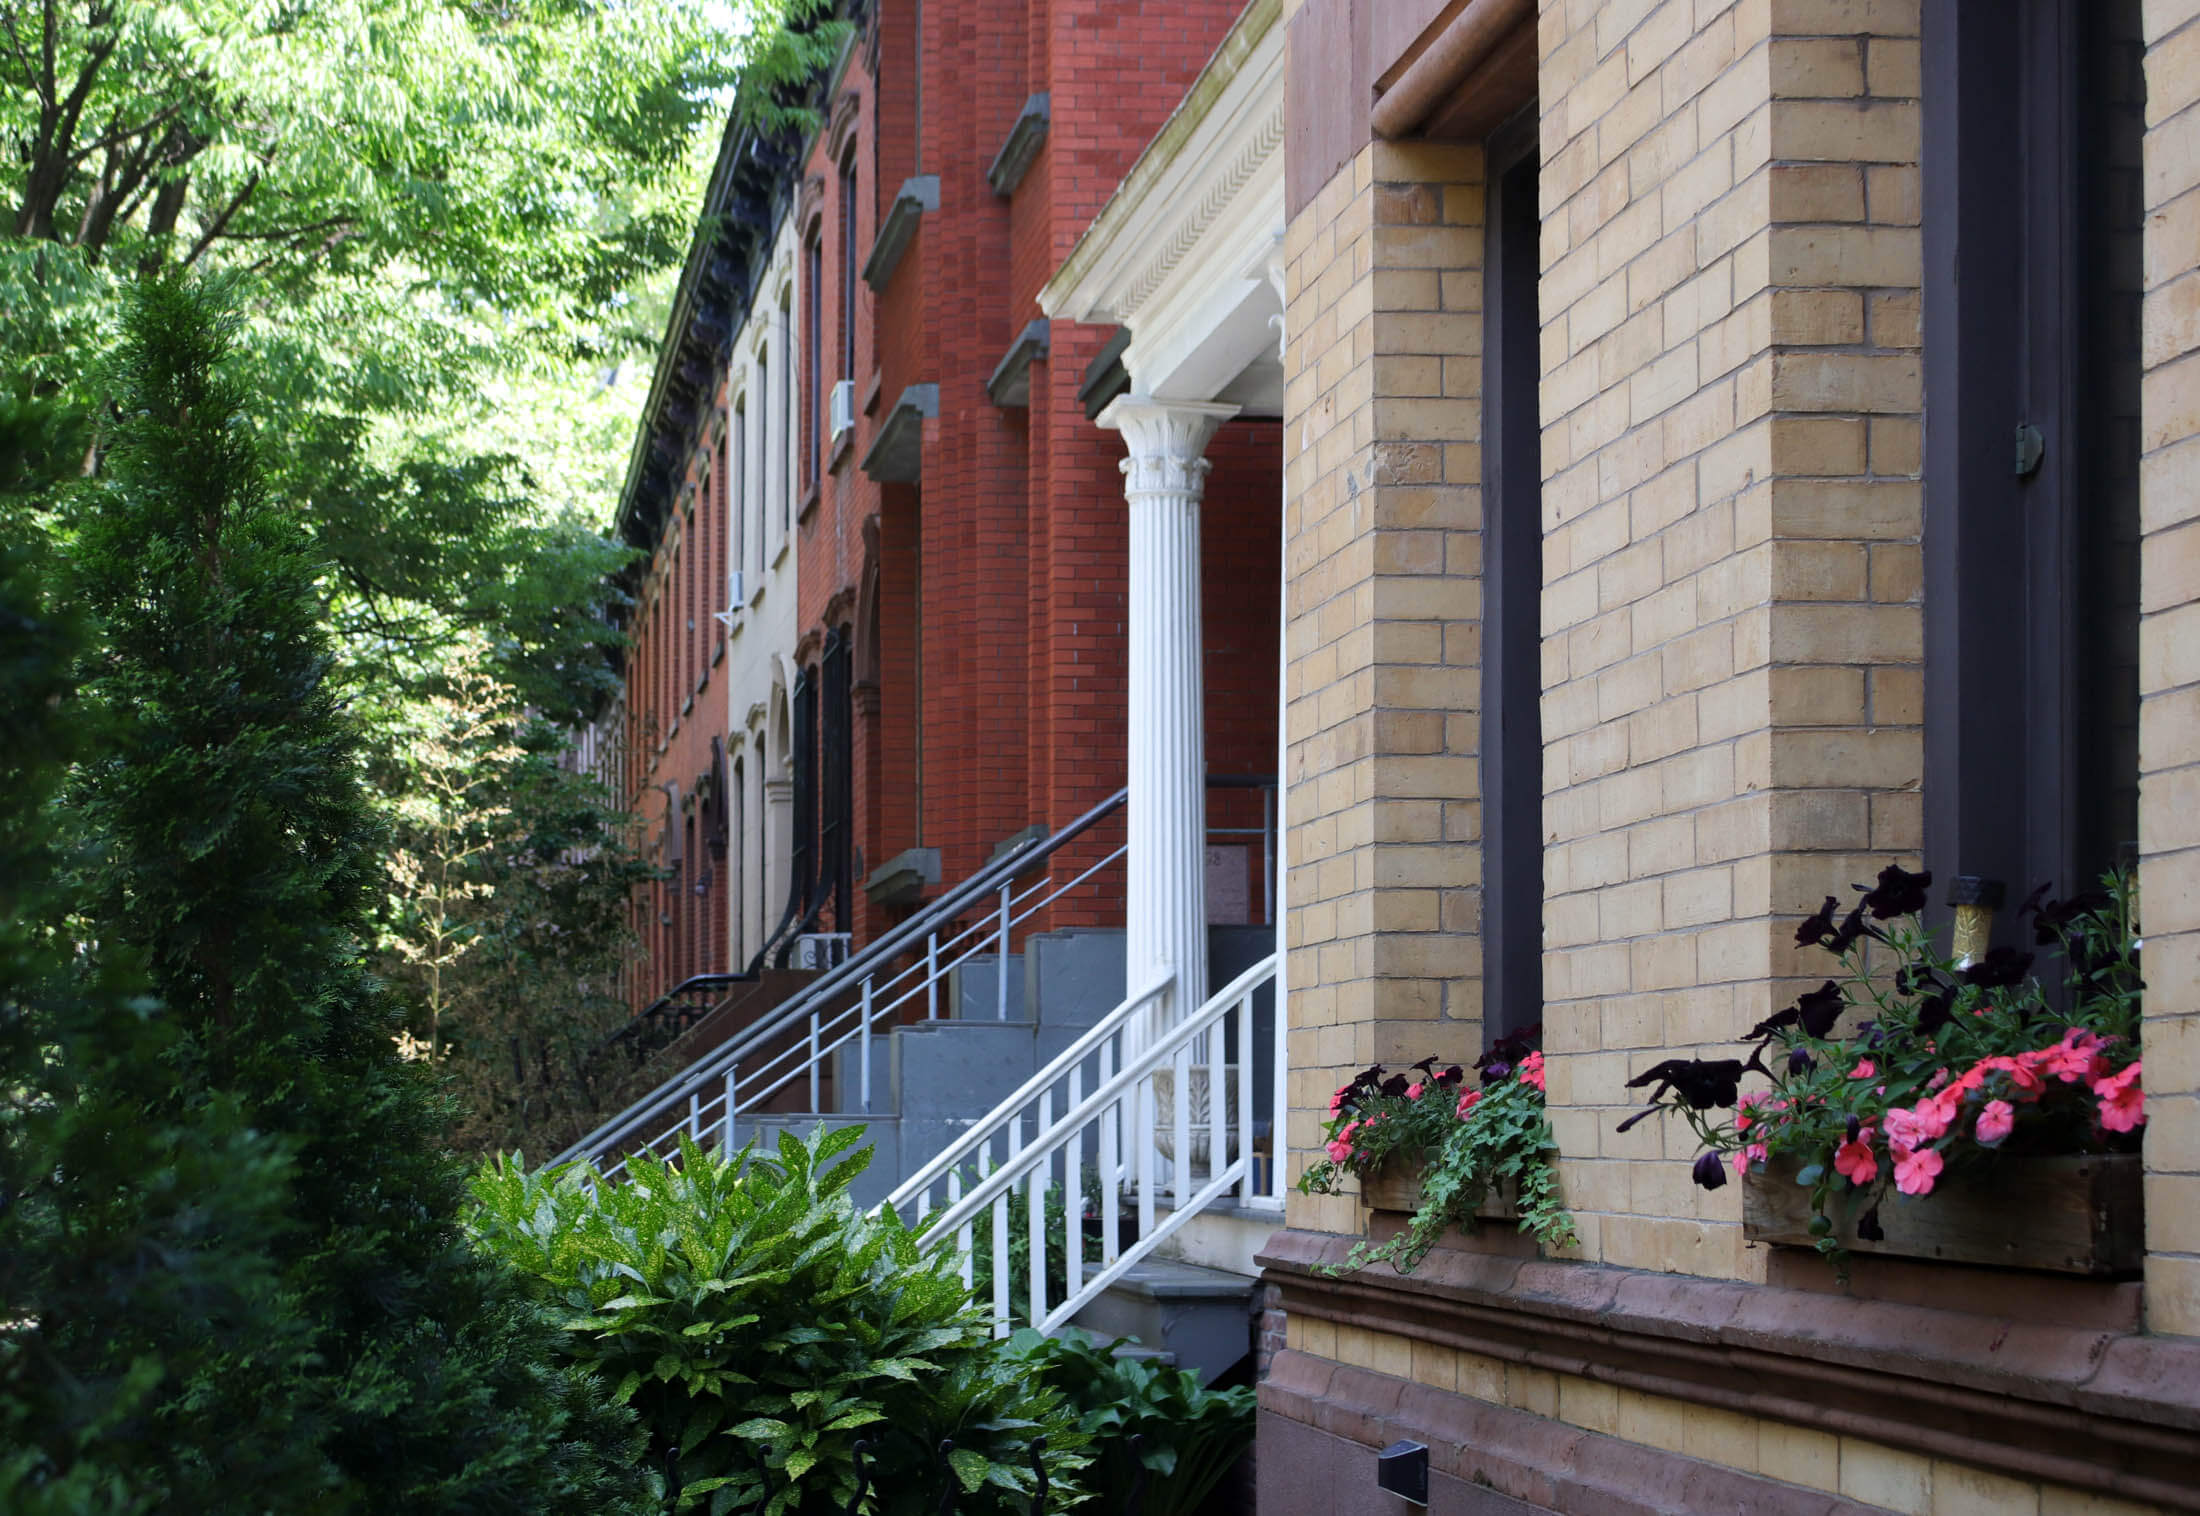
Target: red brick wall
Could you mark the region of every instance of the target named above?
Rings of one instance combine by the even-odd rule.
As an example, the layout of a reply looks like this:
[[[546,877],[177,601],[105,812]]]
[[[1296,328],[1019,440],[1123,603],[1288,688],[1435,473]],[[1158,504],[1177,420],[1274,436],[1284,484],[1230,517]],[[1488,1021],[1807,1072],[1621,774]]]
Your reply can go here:
[[[859,287],[856,382],[859,404],[876,374],[877,402],[799,533],[801,600],[806,651],[853,609],[862,583],[864,522],[878,517],[878,694],[859,700],[856,754],[857,838],[864,870],[918,843],[939,847],[948,884],[979,868],[997,842],[1033,821],[1062,825],[1123,784],[1126,531],[1116,439],[1084,418],[1075,391],[1107,332],[1057,325],[1051,360],[1034,367],[1030,411],[998,409],[984,392],[992,369],[1037,309],[1036,294],[1172,109],[1239,11],[1237,0],[1123,4],[1118,0],[927,0],[920,17],[912,0],[880,0],[875,80],[861,42],[841,83],[856,99],[862,257],[903,179],[920,172],[939,176],[940,194],[883,293]],[[1273,768],[1275,542],[1281,453],[1274,429],[1249,426],[1225,432],[1232,458],[1221,510],[1258,509],[1266,566],[1233,562],[1217,581],[1229,610],[1225,683],[1267,692],[1224,718],[1214,763],[1240,773]],[[922,486],[874,486],[858,465],[905,385],[938,383],[939,417],[926,425]],[[984,175],[1029,93],[1051,93],[1051,135],[1011,201],[994,195]],[[837,365],[837,171],[822,133],[807,157],[826,258],[825,354]],[[1056,912],[1052,924],[1120,921],[1119,900],[1091,892]],[[1119,828],[1071,861],[1077,867],[1120,838]],[[858,889],[856,931],[877,930]],[[1240,644],[1253,650],[1252,667],[1236,668]]]

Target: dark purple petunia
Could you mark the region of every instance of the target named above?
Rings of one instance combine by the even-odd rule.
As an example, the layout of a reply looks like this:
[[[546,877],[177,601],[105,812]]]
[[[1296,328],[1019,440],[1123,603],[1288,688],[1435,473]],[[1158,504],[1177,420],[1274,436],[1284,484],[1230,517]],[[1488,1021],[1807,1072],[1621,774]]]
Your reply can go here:
[[[1833,937],[1835,930],[1833,919],[1838,909],[1838,902],[1835,896],[1829,894],[1818,912],[1806,918],[1796,929],[1795,941],[1798,946],[1823,945]]]
[[[1387,1096],[1403,1097],[1413,1081],[1404,1074],[1395,1074],[1384,1080],[1380,1086],[1381,1093]]]
[[[1986,955],[1963,970],[1965,980],[1970,985],[1986,988],[2012,986],[2022,981],[2029,970],[2034,955],[2005,946],[1992,948]]]
[[[1943,989],[1919,1002],[1917,1025],[1921,1033],[1932,1034],[1948,1023],[1952,1016],[1954,990]]]
[[[1807,1050],[1798,1048],[1790,1052],[1788,1060],[1788,1070],[1791,1077],[1803,1077],[1811,1073],[1815,1068],[1815,1060]]]
[[[1738,1084],[1743,1068],[1742,1060],[1692,1060],[1671,1059],[1662,1061],[1627,1083],[1628,1088],[1638,1088],[1655,1082],[1657,1087],[1648,1099],[1658,1101],[1669,1088],[1678,1092],[1689,1107],[1696,1110],[1734,1106],[1738,1098]]]
[[[1860,1239],[1875,1242],[1885,1240],[1885,1235],[1880,1219],[1878,1206],[1874,1205],[1860,1215],[1856,1224],[1857,1235]]]
[[[1479,1063],[1481,1083],[1486,1086],[1498,1084],[1509,1078],[1513,1071],[1513,1064],[1502,1060],[1493,1060]]]
[[[1860,904],[1877,920],[1887,920],[1895,917],[1920,913],[1927,905],[1927,891],[1933,877],[1930,871],[1914,874],[1891,864],[1881,870],[1876,886],[1867,888]]]
[[[1866,922],[1864,905],[1860,902],[1844,919],[1841,924],[1824,943],[1825,948],[1837,955],[1845,954],[1856,941],[1865,937],[1885,941],[1884,934]]]
[[[1717,1152],[1705,1152],[1698,1157],[1693,1167],[1692,1178],[1697,1185],[1707,1190],[1715,1190],[1724,1186],[1727,1182],[1726,1167]]]
[[[1820,988],[1801,995],[1797,1005],[1801,1029],[1810,1037],[1821,1040],[1826,1038],[1847,1008],[1847,1002],[1836,982],[1828,980]]]

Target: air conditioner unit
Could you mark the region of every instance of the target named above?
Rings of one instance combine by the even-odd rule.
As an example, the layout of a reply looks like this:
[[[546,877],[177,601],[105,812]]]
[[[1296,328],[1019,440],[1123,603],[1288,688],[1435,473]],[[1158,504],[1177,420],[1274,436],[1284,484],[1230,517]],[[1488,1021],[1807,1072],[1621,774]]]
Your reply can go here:
[[[743,570],[731,569],[728,576],[728,606],[726,610],[714,613],[714,619],[730,630],[746,606],[745,584]]]
[[[830,395],[830,428],[832,436],[836,439],[854,425],[854,388],[852,379],[842,379],[833,384]]]

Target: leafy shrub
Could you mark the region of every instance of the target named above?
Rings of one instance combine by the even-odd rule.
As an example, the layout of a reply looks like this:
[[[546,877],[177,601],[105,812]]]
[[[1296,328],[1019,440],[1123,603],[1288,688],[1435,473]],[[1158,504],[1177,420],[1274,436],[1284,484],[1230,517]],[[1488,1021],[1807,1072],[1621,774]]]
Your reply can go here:
[[[1251,1387],[1207,1388],[1191,1372],[1132,1357],[1116,1357],[1115,1345],[1102,1345],[1075,1328],[1054,1339],[1026,1327],[1010,1337],[1006,1350],[1043,1380],[1067,1394],[1078,1415],[1078,1430],[1092,1440],[1093,1463],[1083,1479],[1094,1495],[1088,1509],[1106,1514],[1129,1510],[1143,1470],[1143,1494],[1135,1509],[1143,1516],[1186,1516],[1207,1509],[1207,1496],[1254,1439],[1256,1403]]]
[[[968,1515],[1027,1511],[1043,1464],[1054,1510],[1075,1497],[1081,1439],[1064,1400],[1000,1351],[986,1319],[970,1308],[952,1250],[923,1251],[892,1211],[858,1212],[845,1192],[871,1158],[858,1126],[804,1140],[782,1134],[775,1158],[756,1156],[753,1143],[730,1160],[684,1143],[676,1165],[631,1158],[625,1183],[587,1187],[579,1169],[530,1174],[515,1160],[499,1160],[476,1176],[477,1234],[489,1249],[538,1281],[545,1298],[566,1311],[569,1351],[642,1416],[666,1509],[840,1515],[870,1478],[869,1512],[928,1516],[940,1508],[952,1467],[952,1509]]]
[[[1433,1056],[1394,1074],[1376,1064],[1335,1092],[1325,1133],[1325,1157],[1310,1164],[1299,1185],[1307,1193],[1337,1193],[1348,1174],[1362,1178],[1400,1159],[1423,1167],[1422,1204],[1405,1229],[1384,1244],[1356,1243],[1343,1270],[1384,1262],[1409,1273],[1451,1226],[1472,1231],[1477,1209],[1492,1190],[1509,1194],[1517,1206],[1519,1231],[1554,1249],[1576,1241],[1571,1214],[1562,1206],[1552,1154],[1557,1150],[1546,1116],[1540,1025],[1497,1041],[1477,1062],[1478,1085],[1465,1089],[1464,1071],[1457,1065],[1439,1069]]]

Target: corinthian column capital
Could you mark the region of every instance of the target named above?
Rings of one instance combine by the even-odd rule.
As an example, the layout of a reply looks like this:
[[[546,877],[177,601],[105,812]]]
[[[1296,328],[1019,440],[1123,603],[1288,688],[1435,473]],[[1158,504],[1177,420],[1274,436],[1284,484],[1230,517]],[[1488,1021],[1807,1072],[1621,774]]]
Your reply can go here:
[[[1128,454],[1119,466],[1126,477],[1126,497],[1133,502],[1152,494],[1199,498],[1209,465],[1203,451],[1217,428],[1239,412],[1235,405],[1157,400],[1147,396],[1125,393],[1108,404],[1095,419],[1098,426],[1122,432]]]

